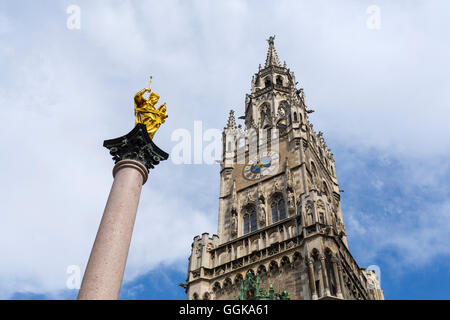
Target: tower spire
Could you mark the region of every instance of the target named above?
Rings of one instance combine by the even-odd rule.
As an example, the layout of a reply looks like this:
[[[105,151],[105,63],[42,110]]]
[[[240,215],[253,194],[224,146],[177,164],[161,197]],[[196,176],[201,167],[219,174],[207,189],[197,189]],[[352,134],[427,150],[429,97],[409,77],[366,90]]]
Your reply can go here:
[[[268,40],[267,38],[267,43],[268,41],[269,45],[265,66],[266,68],[273,65],[277,66],[281,66],[281,64],[276,52],[274,45],[275,35],[274,36],[270,36]]]

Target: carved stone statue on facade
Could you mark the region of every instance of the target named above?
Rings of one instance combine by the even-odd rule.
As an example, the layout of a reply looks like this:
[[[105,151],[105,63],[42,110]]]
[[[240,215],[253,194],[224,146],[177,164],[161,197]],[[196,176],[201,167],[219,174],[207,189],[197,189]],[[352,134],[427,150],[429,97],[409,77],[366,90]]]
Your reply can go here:
[[[248,200],[253,202],[254,200],[255,202],[255,193],[253,189],[251,189],[247,191],[247,198]]]
[[[199,268],[201,265],[202,254],[203,246],[201,243],[197,243],[197,244],[195,248],[196,264],[196,268]]]
[[[311,200],[309,200],[306,205],[306,220],[307,218],[306,224],[309,225],[310,225],[314,223],[313,214],[313,204]]]
[[[292,175],[291,170],[289,166],[288,158],[286,156],[285,170],[286,186],[287,188],[291,188],[292,186]]]
[[[295,213],[295,200],[294,193],[290,190],[288,190],[287,201],[288,208],[288,212],[291,214]]]
[[[259,222],[261,226],[265,226],[266,222],[266,207],[263,199],[259,199],[259,203],[258,210],[259,208],[258,214]]]
[[[280,183],[278,179],[276,179],[273,184],[272,189],[272,193],[273,193],[280,190]]]
[[[333,221],[335,225],[339,225],[339,221],[337,213],[338,211],[338,206],[336,201],[334,199],[332,202],[331,209],[332,217],[334,221]]]
[[[231,224],[230,228],[231,230],[231,234],[232,236],[236,236],[237,235],[238,227],[238,223],[237,214],[233,211],[232,210]]]
[[[257,190],[256,192],[258,199],[264,198],[263,193],[261,186],[261,184],[260,182],[257,186]]]
[[[319,223],[323,224],[327,223],[326,222],[325,216],[326,208],[323,201],[319,199],[316,204],[316,208],[317,208],[316,212],[318,213],[318,219]]]

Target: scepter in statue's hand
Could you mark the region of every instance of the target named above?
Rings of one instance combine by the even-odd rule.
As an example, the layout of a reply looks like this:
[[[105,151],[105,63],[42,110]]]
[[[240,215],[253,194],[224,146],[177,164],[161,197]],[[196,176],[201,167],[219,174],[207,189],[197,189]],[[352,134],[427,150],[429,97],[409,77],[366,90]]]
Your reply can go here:
[[[151,88],[152,76],[150,76],[150,80],[148,90],[148,92],[151,92]]]

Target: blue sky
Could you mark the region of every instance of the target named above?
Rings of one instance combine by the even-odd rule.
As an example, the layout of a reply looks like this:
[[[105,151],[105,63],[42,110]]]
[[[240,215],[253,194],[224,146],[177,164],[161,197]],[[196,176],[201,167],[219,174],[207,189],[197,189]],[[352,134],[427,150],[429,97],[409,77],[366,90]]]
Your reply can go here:
[[[243,115],[245,94],[249,92],[251,77],[265,60],[268,35],[276,34],[275,44],[279,57],[295,72],[299,86],[304,88],[308,106],[316,111],[310,117],[316,131],[322,131],[334,155],[342,194],[342,208],[350,249],[360,266],[378,265],[381,270],[381,284],[387,299],[450,299],[450,174],[449,45],[448,37],[450,4],[445,1],[284,1],[28,1],[0,1],[0,130],[2,181],[0,186],[2,222],[0,226],[0,298],[67,299],[76,297],[76,290],[67,289],[67,267],[75,265],[84,270],[112,181],[112,160],[101,142],[128,132],[134,124],[132,96],[147,84],[149,75],[153,75],[153,87],[167,103],[169,117],[156,136],[155,142],[169,153],[176,143],[170,139],[173,131],[182,128],[193,131],[194,121],[201,120],[204,128],[223,128],[230,108]],[[121,299],[183,299],[183,289],[176,285],[186,279],[187,261],[193,237],[203,232],[216,233],[217,223],[219,174],[217,165],[177,165],[168,160],[151,173],[149,181],[144,187],[130,250]],[[66,9],[71,5],[79,5],[81,22],[79,30],[68,30]],[[380,30],[367,29],[367,7],[377,5],[381,12]]]

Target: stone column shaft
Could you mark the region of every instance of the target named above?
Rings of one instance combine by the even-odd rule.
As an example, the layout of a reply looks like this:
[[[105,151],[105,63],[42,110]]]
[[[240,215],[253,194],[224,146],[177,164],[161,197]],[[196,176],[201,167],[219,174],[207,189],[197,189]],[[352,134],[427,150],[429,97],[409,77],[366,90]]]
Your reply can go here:
[[[330,295],[330,291],[329,286],[327,272],[325,260],[325,257],[321,256],[320,258],[322,273],[323,282],[324,290],[324,295]]]
[[[142,185],[146,182],[148,175],[148,171],[144,165],[137,161],[133,160],[121,160],[115,166],[113,170],[114,181],[110,193],[90,256],[79,293],[78,299],[85,300],[93,300],[100,299],[105,300],[118,299],[122,282],[129,248],[140,196]]]
[[[342,294],[342,295],[345,300],[345,284],[343,278],[343,269],[342,265],[338,265],[338,270],[340,282]]]
[[[343,300],[343,297],[341,289],[340,277],[338,271],[337,265],[337,261],[334,259],[332,260],[333,270],[334,274],[336,283],[336,294],[338,298],[342,298]]]
[[[317,297],[317,292],[315,282],[314,271],[313,262],[312,260],[308,260],[307,263],[309,278],[310,285],[311,295],[312,300],[317,300],[318,296]]]

